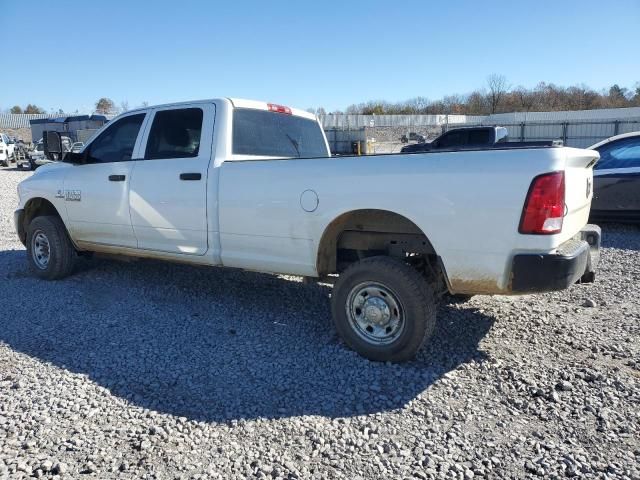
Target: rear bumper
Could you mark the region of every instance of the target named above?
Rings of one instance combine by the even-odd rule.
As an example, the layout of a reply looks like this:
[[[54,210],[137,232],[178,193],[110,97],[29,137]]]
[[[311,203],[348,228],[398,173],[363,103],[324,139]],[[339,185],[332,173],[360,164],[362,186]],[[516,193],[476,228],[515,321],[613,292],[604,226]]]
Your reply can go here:
[[[511,289],[513,293],[531,293],[552,291],[565,289],[578,281],[587,282],[593,282],[598,261],[601,236],[600,228],[595,225],[587,225],[579,235],[563,244],[552,254],[523,254],[515,255],[512,264],[512,276]]]
[[[26,232],[24,226],[24,216],[25,214],[24,209],[19,209],[14,211],[14,223],[17,233],[22,244],[26,246]]]

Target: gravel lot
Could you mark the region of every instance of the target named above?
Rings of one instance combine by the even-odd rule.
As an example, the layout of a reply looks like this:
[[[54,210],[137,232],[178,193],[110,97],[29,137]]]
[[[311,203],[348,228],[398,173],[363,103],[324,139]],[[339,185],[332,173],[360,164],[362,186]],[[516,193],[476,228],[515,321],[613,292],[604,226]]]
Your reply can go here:
[[[442,305],[436,335],[416,361],[401,365],[377,364],[364,360],[341,345],[330,322],[328,288],[269,275],[150,262],[85,261],[72,278],[47,284],[28,275],[25,253],[14,232],[12,213],[17,202],[16,183],[31,174],[2,168],[0,182],[0,479],[35,477],[86,478],[443,478],[640,478],[640,229],[612,225],[604,228],[604,247],[599,279],[595,285],[578,285],[565,292],[525,297],[477,297],[464,304]]]

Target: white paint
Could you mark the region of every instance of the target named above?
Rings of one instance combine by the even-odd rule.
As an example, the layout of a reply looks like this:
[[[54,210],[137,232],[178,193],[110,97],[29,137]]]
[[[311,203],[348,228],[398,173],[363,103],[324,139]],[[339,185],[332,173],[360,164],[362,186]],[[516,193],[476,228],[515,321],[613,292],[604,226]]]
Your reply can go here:
[[[360,209],[378,209],[394,212],[412,221],[426,234],[443,262],[448,278],[493,285],[496,292],[508,287],[512,255],[525,252],[550,253],[575,234],[587,223],[591,198],[585,185],[593,178],[590,166],[598,156],[597,152],[571,148],[545,148],[304,159],[264,159],[231,154],[233,105],[266,108],[267,103],[221,99],[146,108],[135,111],[148,113],[134,150],[133,161],[114,164],[70,166],[62,163],[43,168],[20,184],[21,205],[37,195],[51,200],[60,211],[74,241],[80,248],[178,260],[208,265],[220,264],[252,270],[313,276],[317,275],[316,264],[320,240],[328,225],[341,214]],[[196,106],[206,109],[199,157],[190,159],[142,160],[152,114],[160,109]],[[519,235],[518,227],[526,195],[534,176],[553,171],[565,171],[567,212],[560,235]],[[82,191],[82,201],[70,206],[54,196],[61,187]],[[127,175],[127,182],[120,182],[119,189],[107,181],[108,174],[117,171]],[[200,172],[203,180],[181,182],[178,175],[183,172]],[[292,114],[308,117],[308,113],[293,108]]]

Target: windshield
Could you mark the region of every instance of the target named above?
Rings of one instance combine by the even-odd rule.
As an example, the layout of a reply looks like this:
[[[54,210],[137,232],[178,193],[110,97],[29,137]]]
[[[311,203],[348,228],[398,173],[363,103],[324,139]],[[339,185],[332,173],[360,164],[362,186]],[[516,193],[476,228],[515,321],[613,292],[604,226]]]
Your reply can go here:
[[[40,143],[36,145],[35,150],[38,151],[43,151],[43,145],[44,144]]]
[[[292,158],[299,157],[327,157],[328,153],[322,130],[318,123],[313,120],[297,116],[261,110],[242,108],[236,108],[233,115],[233,154]]]

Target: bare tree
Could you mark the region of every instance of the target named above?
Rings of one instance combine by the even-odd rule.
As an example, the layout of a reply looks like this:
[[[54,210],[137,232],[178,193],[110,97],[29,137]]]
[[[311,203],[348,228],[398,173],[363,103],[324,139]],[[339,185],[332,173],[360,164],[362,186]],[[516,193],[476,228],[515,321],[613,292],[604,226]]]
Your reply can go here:
[[[489,91],[489,101],[491,109],[492,114],[496,112],[502,100],[509,88],[506,77],[502,75],[497,74],[493,74],[486,78]]]
[[[23,113],[22,109],[20,106],[16,105],[17,106],[13,106],[10,110],[10,113],[13,114],[19,114]]]
[[[120,102],[120,106],[119,107],[120,113],[123,113],[128,111],[129,109],[129,104],[127,100],[124,100]]]
[[[33,104],[29,104],[24,108],[24,113],[29,114],[42,114],[46,112],[41,108]]]
[[[449,95],[444,97],[442,101],[445,107],[445,111],[442,113],[451,114],[459,114],[464,113],[465,108],[464,103],[465,99],[460,95],[455,94],[453,95]]]
[[[95,111],[101,114],[110,114],[115,113],[116,109],[114,101],[106,97],[102,97],[96,102]]]
[[[432,114],[455,113],[474,115],[484,115],[501,112],[530,111],[553,111],[627,107],[640,106],[640,81],[630,89],[616,84],[609,89],[598,92],[583,84],[567,87],[558,86],[552,83],[540,82],[533,88],[517,87],[512,90],[503,75],[491,75],[487,80],[489,90],[484,89],[476,90],[466,95],[448,95],[439,100],[431,101],[424,97],[417,97],[404,101],[393,103],[381,100],[371,101],[350,105],[345,112],[351,114]]]
[[[535,97],[530,90],[527,90],[524,86],[519,86],[513,92],[517,101],[519,105],[519,108],[527,112],[531,111],[534,105],[535,101]]]
[[[467,114],[476,115],[482,115],[486,114],[488,110],[485,92],[476,90],[467,96],[466,104],[465,109]]]

